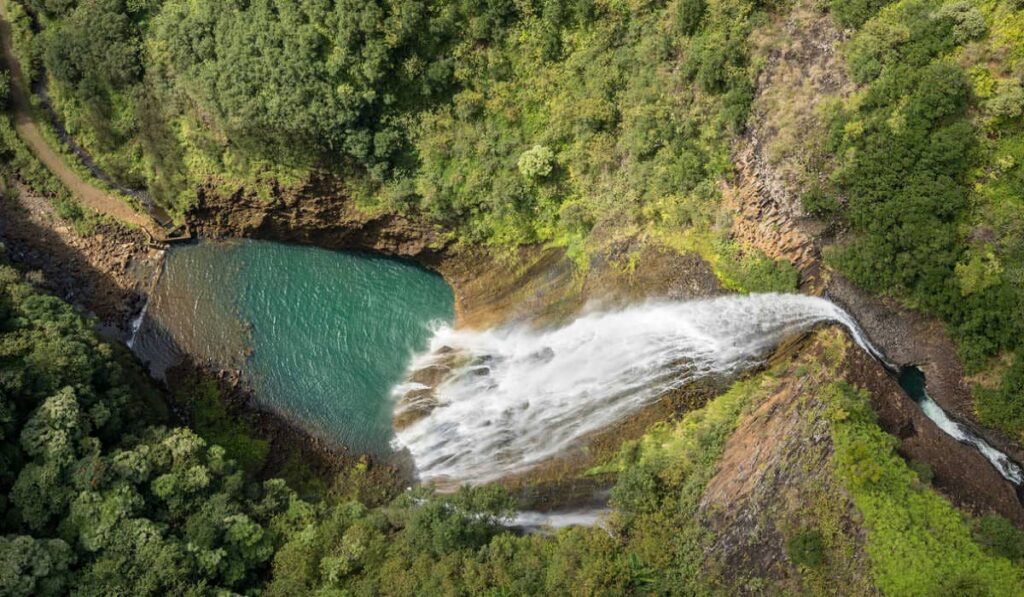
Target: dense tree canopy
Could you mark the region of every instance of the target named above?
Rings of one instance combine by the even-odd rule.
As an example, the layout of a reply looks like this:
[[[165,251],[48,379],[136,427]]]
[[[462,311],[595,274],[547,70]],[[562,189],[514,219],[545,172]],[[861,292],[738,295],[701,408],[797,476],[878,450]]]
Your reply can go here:
[[[995,354],[1021,350],[1020,338],[1024,327],[1024,261],[1018,226],[1024,219],[1018,199],[1024,191],[1016,158],[1021,137],[1021,122],[1014,97],[1022,87],[1022,75],[1002,66],[976,64],[967,68],[956,61],[972,63],[992,53],[980,41],[992,21],[1008,18],[1006,6],[989,6],[987,18],[974,3],[906,0],[892,4],[866,21],[845,49],[850,76],[862,86],[857,95],[830,115],[830,149],[836,159],[830,182],[843,206],[816,192],[806,198],[809,210],[838,217],[854,232],[852,241],[835,255],[835,263],[862,287],[902,297],[947,321],[970,371],[984,369]],[[979,412],[986,421],[1018,434],[1024,426],[1021,404],[1024,397],[1010,389],[1021,365],[1018,357],[1001,388],[979,388]]]
[[[571,1],[460,0],[443,2],[326,0],[227,2],[97,0],[77,3],[26,2],[31,11],[48,17],[35,43],[45,58],[53,102],[69,129],[116,179],[149,186],[167,206],[179,212],[188,200],[188,189],[210,177],[259,186],[267,176],[287,181],[318,167],[344,177],[364,206],[417,214],[457,230],[459,239],[507,247],[540,240],[579,245],[594,224],[611,219],[642,224],[707,221],[716,207],[717,179],[728,171],[728,137],[743,125],[753,93],[753,68],[747,56],[746,36],[770,4],[744,0],[675,0],[666,4]],[[545,176],[522,176],[518,163],[535,145],[545,147]]]
[[[411,0],[373,2],[317,0],[290,1],[260,0],[253,2],[204,3],[167,1],[153,25],[155,42],[167,51],[175,79],[188,96],[211,113],[228,136],[254,152],[300,154],[312,151],[331,158],[348,157],[380,176],[405,145],[406,115],[451,87],[452,60],[442,54],[453,25],[452,7]]]

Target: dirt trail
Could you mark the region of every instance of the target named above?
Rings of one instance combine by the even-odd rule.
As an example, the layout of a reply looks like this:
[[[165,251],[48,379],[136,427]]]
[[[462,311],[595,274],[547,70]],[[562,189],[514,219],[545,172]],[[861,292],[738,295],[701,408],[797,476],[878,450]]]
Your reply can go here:
[[[72,192],[82,205],[125,224],[145,230],[156,240],[164,240],[166,235],[149,216],[135,211],[124,201],[90,184],[69,167],[58,153],[47,143],[33,117],[28,92],[24,87],[21,68],[13,53],[12,32],[7,13],[6,2],[0,0],[0,44],[3,50],[3,57],[10,74],[10,96],[16,131],[37,158]]]

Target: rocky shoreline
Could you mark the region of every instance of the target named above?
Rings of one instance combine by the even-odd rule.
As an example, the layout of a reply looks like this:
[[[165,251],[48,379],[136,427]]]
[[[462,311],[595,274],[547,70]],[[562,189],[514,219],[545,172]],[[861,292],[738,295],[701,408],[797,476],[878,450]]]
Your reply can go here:
[[[120,341],[127,341],[132,321],[141,310],[163,262],[164,250],[152,245],[144,231],[128,229],[109,220],[86,221],[79,225],[89,227],[88,234],[82,234],[71,224],[62,219],[50,201],[19,185],[17,198],[0,199],[0,239],[7,245],[7,258],[25,271],[32,272],[36,284],[60,297],[86,315],[99,318],[105,337]]]

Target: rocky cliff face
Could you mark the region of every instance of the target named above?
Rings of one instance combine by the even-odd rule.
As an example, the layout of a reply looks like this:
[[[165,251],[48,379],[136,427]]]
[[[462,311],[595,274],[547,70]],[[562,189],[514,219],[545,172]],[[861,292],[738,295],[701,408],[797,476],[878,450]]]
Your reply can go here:
[[[869,564],[864,553],[865,536],[859,514],[849,496],[833,476],[831,462],[833,450],[825,403],[820,399],[822,380],[811,376],[784,377],[764,400],[742,419],[727,443],[715,475],[705,489],[700,506],[700,516],[714,538],[709,551],[713,567],[734,586],[742,585],[752,576],[769,580],[778,588],[789,594],[800,593],[805,582],[814,582],[814,577],[807,579],[785,553],[786,539],[806,528],[828,528],[830,543],[841,545],[848,556],[844,562],[830,562],[830,572],[839,576],[837,585],[849,587],[850,594],[867,595],[876,592],[870,580]],[[795,371],[800,364],[820,355],[822,345],[814,341],[788,370]]]
[[[0,201],[0,242],[6,246],[5,256],[20,268],[32,272],[33,282],[61,297],[81,311],[99,317],[106,335],[122,340],[127,339],[131,320],[141,308],[162,263],[163,250],[149,243],[147,235],[142,230],[129,230],[112,222],[97,218],[89,224],[89,234],[78,233],[72,225],[60,219],[50,200],[18,185],[18,198]]]
[[[197,203],[186,216],[187,225],[199,236],[205,238],[259,238],[314,245],[331,249],[353,249],[370,250],[397,257],[414,258],[428,264],[434,263],[447,244],[440,232],[427,224],[419,223],[398,215],[369,215],[359,210],[347,197],[347,192],[339,183],[324,179],[314,178],[298,188],[286,190],[278,189],[267,199],[243,189],[227,192],[210,184],[199,190]]]
[[[745,133],[734,146],[735,179],[723,189],[726,204],[734,214],[732,236],[745,246],[757,249],[775,259],[784,259],[796,265],[801,273],[801,287],[808,292],[819,293],[825,281],[821,265],[821,227],[805,217],[799,197],[815,183],[814,164],[822,142],[819,109],[824,102],[849,94],[854,88],[847,79],[839,47],[844,38],[829,16],[808,0],[800,0],[788,14],[779,16],[751,36],[757,55],[766,56],[766,62],[757,79],[757,90]]]
[[[957,348],[940,322],[903,306],[893,299],[873,296],[861,290],[841,276],[833,275],[825,294],[853,315],[875,344],[883,349],[891,360],[898,363],[918,366],[926,375],[929,395],[949,414],[1018,462],[1024,461],[1024,449],[1004,433],[980,425],[976,420],[971,392],[964,378],[963,367],[957,355]]]
[[[801,272],[801,291],[827,296],[853,315],[871,339],[895,364],[919,366],[927,377],[929,394],[946,412],[1019,462],[1024,460],[1024,448],[1001,431],[983,427],[976,419],[970,388],[966,385],[956,346],[939,321],[907,308],[894,300],[876,297],[859,289],[823,263],[822,252],[842,238],[804,214],[800,198],[825,174],[822,163],[824,127],[819,120],[822,103],[848,96],[855,88],[846,75],[846,67],[840,52],[845,38],[829,15],[809,1],[801,0],[787,13],[764,26],[750,38],[767,62],[759,74],[752,112],[744,134],[734,146],[735,180],[724,186],[724,200],[733,213],[732,237],[743,245],[795,264]]]
[[[816,583],[834,582],[845,589],[844,594],[864,595],[877,593],[871,581],[862,517],[836,474],[832,461],[835,452],[826,396],[827,387],[840,380],[867,391],[881,427],[899,439],[898,452],[907,459],[927,463],[934,473],[933,486],[964,510],[979,514],[996,512],[1022,525],[1024,511],[1014,489],[977,451],[952,439],[928,420],[881,365],[854,345],[839,329],[823,330],[790,352],[792,360],[764,382],[765,397],[753,404],[728,440],[714,476],[706,486],[700,501],[700,520],[713,538],[708,554],[711,568],[733,589],[745,594],[752,580],[766,581],[783,593],[815,592]],[[823,579],[793,564],[786,550],[786,540],[806,528],[820,529],[833,549],[844,554],[843,561],[829,561],[830,579]]]

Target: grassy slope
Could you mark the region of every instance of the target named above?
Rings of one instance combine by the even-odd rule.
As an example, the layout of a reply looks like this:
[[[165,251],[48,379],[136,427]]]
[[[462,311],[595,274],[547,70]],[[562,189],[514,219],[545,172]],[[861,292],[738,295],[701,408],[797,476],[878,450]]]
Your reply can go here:
[[[984,549],[975,533],[981,521],[963,514],[937,493],[894,451],[895,439],[879,429],[865,392],[838,379],[845,351],[856,349],[837,331],[824,331],[795,361],[741,382],[701,410],[686,415],[679,423],[659,425],[640,441],[624,447],[620,458],[599,470],[621,473],[615,492],[621,525],[630,538],[629,547],[658,570],[669,570],[691,579],[698,576],[723,590],[797,591],[818,594],[848,594],[872,587],[888,595],[976,594],[1015,595],[1024,590],[1024,569],[1004,551]],[[807,433],[824,425],[829,439],[825,445],[810,443],[773,464],[765,463],[772,450],[767,438],[752,438],[759,451],[756,470],[741,473],[763,475],[762,484],[777,476],[785,479],[788,497],[751,498],[738,494],[732,506],[760,512],[745,528],[721,530],[738,539],[715,542],[708,528],[705,487],[714,476],[734,474],[715,467],[733,431],[761,405],[772,400],[771,417],[786,417],[788,400],[800,414],[801,441],[807,441]],[[738,548],[747,540],[760,552],[785,550],[790,571],[772,579],[773,570],[735,569],[720,561],[727,553],[706,550],[713,544],[730,553]],[[774,527],[787,542],[808,530],[820,534],[819,561],[794,563],[793,552],[777,538],[758,543]],[[801,451],[831,450],[827,468],[801,471]],[[857,565],[863,560],[870,561],[867,578]],[[665,491],[661,502],[651,497]],[[763,474],[761,467],[775,467]]]

